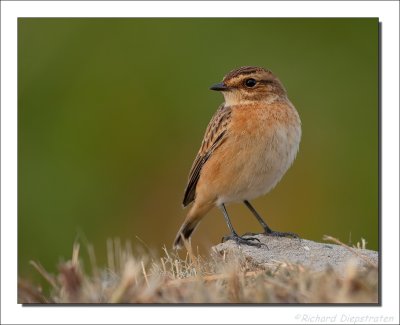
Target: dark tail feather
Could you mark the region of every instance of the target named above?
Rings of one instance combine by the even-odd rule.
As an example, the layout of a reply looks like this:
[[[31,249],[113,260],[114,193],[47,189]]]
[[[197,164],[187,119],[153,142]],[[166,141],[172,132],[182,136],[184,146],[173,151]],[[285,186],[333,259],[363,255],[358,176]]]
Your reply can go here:
[[[173,244],[173,249],[178,249],[182,248],[184,240],[188,240],[192,234],[198,224],[200,220],[200,218],[192,218],[189,220],[185,221],[183,225],[181,227],[177,235]]]
[[[184,244],[184,240],[188,240],[199,223],[204,216],[213,206],[212,200],[204,204],[198,205],[199,204],[194,204],[189,212],[180,229],[173,244],[173,248],[176,249],[182,248],[183,244]]]

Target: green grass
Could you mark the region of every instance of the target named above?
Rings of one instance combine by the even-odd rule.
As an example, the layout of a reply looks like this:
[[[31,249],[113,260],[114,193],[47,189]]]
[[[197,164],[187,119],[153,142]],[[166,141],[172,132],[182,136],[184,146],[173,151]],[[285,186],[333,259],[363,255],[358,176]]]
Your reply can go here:
[[[38,262],[31,262],[32,266],[42,275],[51,288],[46,294],[41,287],[21,278],[18,284],[18,303],[131,303],[135,304],[180,303],[378,303],[378,268],[372,264],[361,270],[352,264],[348,265],[344,273],[340,275],[329,269],[324,272],[315,272],[301,265],[283,263],[261,267],[242,256],[229,257],[214,253],[204,257],[193,253],[191,247],[187,246],[187,252],[180,255],[164,248],[164,256],[157,257],[150,253],[144,251],[134,254],[129,243],[123,244],[118,240],[108,240],[107,266],[101,267],[97,265],[93,248],[88,244],[87,253],[90,263],[89,271],[84,271],[79,244],[74,245],[71,259],[59,265],[57,274],[50,274]]]

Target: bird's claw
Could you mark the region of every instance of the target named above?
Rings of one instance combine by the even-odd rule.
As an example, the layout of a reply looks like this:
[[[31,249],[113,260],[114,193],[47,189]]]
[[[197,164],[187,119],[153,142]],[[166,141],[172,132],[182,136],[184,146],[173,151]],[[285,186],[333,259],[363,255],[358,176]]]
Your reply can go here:
[[[301,239],[300,238],[296,233],[291,232],[287,232],[271,231],[265,231],[265,233],[263,233],[267,236],[280,237],[288,237],[297,239]]]
[[[228,235],[230,236],[225,236],[222,238],[222,242],[224,242],[228,240],[232,240],[236,242],[239,245],[243,244],[245,245],[258,247],[258,248],[266,244],[261,243],[259,239],[254,237],[248,237],[244,238],[243,236],[241,237],[237,235]],[[253,241],[258,241],[256,242],[251,242]]]
[[[264,235],[274,237],[281,237],[297,239],[301,242],[301,240],[300,236],[295,233],[291,232],[283,232],[267,230],[264,233]]]

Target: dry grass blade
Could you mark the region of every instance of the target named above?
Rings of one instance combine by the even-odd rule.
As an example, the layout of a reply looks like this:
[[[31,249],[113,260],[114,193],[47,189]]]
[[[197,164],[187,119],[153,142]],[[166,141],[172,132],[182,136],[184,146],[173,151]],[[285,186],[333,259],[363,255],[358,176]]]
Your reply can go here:
[[[54,277],[55,276],[53,276],[47,272],[41,264],[34,261],[30,261],[30,264],[37,270],[39,274],[41,274],[46,281],[56,290],[60,289],[59,288]]]
[[[32,284],[26,280],[19,278],[18,281],[18,303],[28,304],[29,303],[48,303],[52,302],[48,300],[43,294],[43,293],[40,288],[37,287]]]
[[[125,265],[121,280],[119,282],[114,290],[111,294],[111,296],[108,302],[113,303],[119,303],[123,301],[126,293],[136,280],[137,272],[137,266],[134,260],[129,260]]]
[[[352,253],[357,256],[369,265],[377,269],[378,267],[378,265],[377,264],[370,261],[367,257],[363,255],[355,249],[343,243],[338,239],[327,235],[323,235],[323,240],[330,241],[342,246],[348,250]]]
[[[146,271],[143,261],[141,261],[142,270],[147,286],[149,287],[148,277]]]

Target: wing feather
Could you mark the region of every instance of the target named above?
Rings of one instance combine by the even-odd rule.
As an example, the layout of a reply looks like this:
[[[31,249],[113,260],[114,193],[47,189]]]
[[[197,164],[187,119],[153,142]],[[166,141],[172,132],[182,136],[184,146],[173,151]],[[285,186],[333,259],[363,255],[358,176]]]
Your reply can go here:
[[[189,174],[189,180],[184,194],[183,205],[186,206],[194,201],[197,183],[199,179],[202,168],[215,150],[223,143],[229,121],[230,121],[231,111],[230,107],[222,104],[218,109],[211,120],[208,125],[199,151],[195,159]]]

